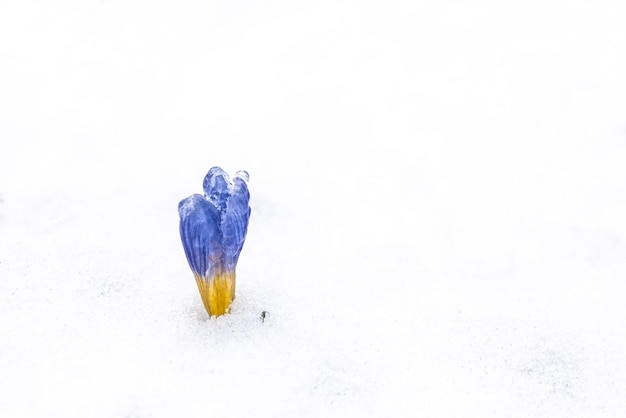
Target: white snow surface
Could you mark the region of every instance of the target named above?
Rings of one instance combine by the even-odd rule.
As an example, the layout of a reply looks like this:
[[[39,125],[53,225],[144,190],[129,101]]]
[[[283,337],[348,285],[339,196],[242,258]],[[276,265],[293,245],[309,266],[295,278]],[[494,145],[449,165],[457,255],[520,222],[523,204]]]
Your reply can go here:
[[[626,5],[623,1],[314,1],[7,1],[0,2],[0,416],[5,417],[608,417],[626,417]],[[250,172],[252,217],[238,267],[237,298],[229,315],[208,319],[179,240],[177,202],[202,190],[203,175],[214,165]]]

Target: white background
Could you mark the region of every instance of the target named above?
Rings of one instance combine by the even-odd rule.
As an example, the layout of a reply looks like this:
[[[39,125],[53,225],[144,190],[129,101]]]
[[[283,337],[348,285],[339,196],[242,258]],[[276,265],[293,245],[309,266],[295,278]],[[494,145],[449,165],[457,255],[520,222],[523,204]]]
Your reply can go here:
[[[0,6],[0,415],[4,417],[413,416],[444,417],[614,417],[626,415],[626,111],[626,7],[622,1],[272,1],[1,1]],[[212,166],[249,171],[252,213],[247,240],[239,261],[237,297],[230,315],[210,320],[205,313],[178,236],[177,201],[201,190],[203,176]]]

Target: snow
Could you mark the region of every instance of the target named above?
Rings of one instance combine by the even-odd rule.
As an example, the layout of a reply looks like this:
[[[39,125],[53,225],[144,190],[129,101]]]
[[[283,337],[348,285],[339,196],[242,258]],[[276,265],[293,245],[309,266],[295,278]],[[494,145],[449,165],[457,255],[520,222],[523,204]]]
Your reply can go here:
[[[44,2],[28,1],[0,3],[0,403],[0,417],[342,416],[614,417],[626,414],[626,291],[626,25],[626,5],[608,1],[530,1],[517,4],[492,1],[287,2],[282,0],[229,2],[168,1]],[[206,170],[215,165],[249,172],[252,212],[247,239],[238,263],[237,299],[229,316],[207,318],[178,236],[178,201],[200,190]]]

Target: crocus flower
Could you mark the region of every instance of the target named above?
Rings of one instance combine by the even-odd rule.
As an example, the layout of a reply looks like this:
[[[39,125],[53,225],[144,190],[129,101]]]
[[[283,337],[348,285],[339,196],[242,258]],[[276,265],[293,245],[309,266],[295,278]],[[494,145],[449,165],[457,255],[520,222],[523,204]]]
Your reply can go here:
[[[248,173],[244,171],[237,172],[233,179],[220,167],[213,167],[208,171],[203,183],[204,195],[194,194],[181,201],[178,206],[180,221],[180,234],[186,257],[195,277],[204,306],[209,315],[219,316],[229,311],[231,304],[235,297],[236,265],[245,240],[251,210],[249,206]]]

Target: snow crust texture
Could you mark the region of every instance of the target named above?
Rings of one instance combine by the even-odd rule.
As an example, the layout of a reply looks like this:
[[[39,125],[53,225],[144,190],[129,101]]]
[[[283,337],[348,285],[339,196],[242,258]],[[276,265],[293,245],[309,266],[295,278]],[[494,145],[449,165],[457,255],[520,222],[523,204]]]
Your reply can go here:
[[[610,1],[314,1],[54,1],[0,1],[0,417],[22,418],[49,417],[407,417],[610,418],[626,416],[626,76],[626,3]],[[201,190],[199,182],[214,165],[231,174],[243,166],[252,175],[249,223],[242,257],[237,258],[242,230],[222,230],[222,249],[237,266],[237,295],[227,316],[208,317],[190,272],[188,256],[203,246],[192,239],[182,248],[176,204],[188,195],[183,211],[200,206],[192,225],[207,224],[229,205],[223,195],[248,182],[247,175],[210,176]],[[210,267],[192,256],[190,263],[200,273]],[[220,234],[208,229],[208,242]]]

